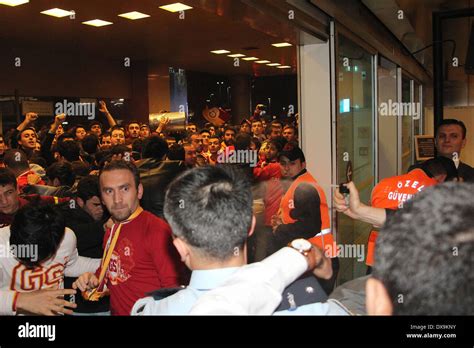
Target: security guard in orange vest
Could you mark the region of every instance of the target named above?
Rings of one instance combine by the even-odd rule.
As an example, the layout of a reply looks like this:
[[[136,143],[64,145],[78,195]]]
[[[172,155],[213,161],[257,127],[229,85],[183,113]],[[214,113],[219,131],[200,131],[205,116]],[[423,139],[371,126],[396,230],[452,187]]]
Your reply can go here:
[[[406,174],[388,178],[381,180],[374,188],[372,192],[371,205],[374,207],[395,210],[403,207],[403,203],[413,198],[414,195],[430,186],[457,178],[457,171],[454,162],[450,159],[438,157],[434,159],[428,160]],[[373,228],[369,236],[366,263],[371,268],[374,264],[374,257],[376,241],[378,234],[378,229]]]
[[[327,293],[331,292],[335,282],[339,265],[338,263],[336,246],[331,232],[329,212],[325,194],[323,190],[314,178],[306,169],[306,164],[303,152],[296,143],[287,143],[279,156],[282,179],[289,187],[281,200],[279,214],[271,219],[274,235],[274,247],[275,251],[287,245],[296,238],[307,238],[316,246],[324,252],[326,256],[332,258],[333,268],[333,277],[327,281],[319,280],[322,286]]]

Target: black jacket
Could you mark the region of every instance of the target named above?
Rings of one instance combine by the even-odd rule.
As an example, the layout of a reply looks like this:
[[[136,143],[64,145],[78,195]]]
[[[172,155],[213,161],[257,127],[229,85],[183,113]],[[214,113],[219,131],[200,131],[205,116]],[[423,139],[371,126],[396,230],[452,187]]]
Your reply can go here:
[[[146,159],[138,165],[141,180],[144,190],[143,196],[141,200],[141,206],[146,210],[163,219],[163,207],[166,190],[169,184],[179,175],[186,170],[184,162],[180,161],[158,161],[150,159]]]

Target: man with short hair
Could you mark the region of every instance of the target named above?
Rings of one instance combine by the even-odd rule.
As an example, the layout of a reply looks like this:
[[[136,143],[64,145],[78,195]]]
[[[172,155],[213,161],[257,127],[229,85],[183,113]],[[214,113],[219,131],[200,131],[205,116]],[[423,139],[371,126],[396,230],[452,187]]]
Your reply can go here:
[[[438,156],[446,157],[454,161],[458,171],[459,177],[463,179],[466,182],[474,182],[474,168],[460,161],[461,153],[462,150],[465,146],[467,141],[466,136],[466,127],[463,122],[453,119],[444,119],[437,128],[435,136],[435,142]]]
[[[294,126],[290,125],[286,125],[283,129],[283,136],[286,140],[288,142],[297,142],[296,129]]]
[[[127,128],[128,134],[128,140],[130,143],[134,141],[132,140],[138,139],[140,136],[140,124],[137,122],[133,121],[129,123]]]
[[[202,130],[201,130],[200,134],[202,141],[202,153],[206,153],[210,150],[208,148],[209,146],[209,142],[210,134],[209,130],[205,129],[204,129]]]
[[[206,160],[209,165],[216,165],[218,161],[219,153],[219,152],[221,148],[220,142],[220,138],[217,136],[211,136],[208,141],[208,152],[202,154]]]
[[[260,142],[264,141],[266,138],[264,132],[264,128],[261,120],[254,120],[252,123],[252,131],[253,137],[257,138]]]
[[[102,124],[98,121],[92,121],[89,125],[89,130],[91,134],[95,134],[98,138],[100,138],[102,134]]]
[[[183,144],[185,155],[185,159],[184,161],[187,168],[192,168],[196,166],[196,162],[197,158],[196,150],[193,145],[189,143],[184,143],[186,144]]]
[[[186,131],[195,134],[193,133],[197,133],[197,128],[196,124],[192,123],[188,123],[186,126]]]
[[[102,134],[100,144],[100,149],[101,151],[110,149],[112,145],[111,141],[111,137],[110,133],[106,132],[107,133]]]
[[[111,142],[111,146],[125,144],[125,132],[123,128],[119,126],[115,126],[113,127],[112,127],[110,140]]]
[[[104,254],[102,266],[95,273],[86,273],[80,276],[73,284],[73,288],[78,288],[83,291],[85,296],[93,300],[104,296],[106,287],[110,292],[110,307],[112,315],[129,315],[133,304],[147,293],[153,290],[168,287],[174,287],[179,285],[179,270],[180,265],[171,246],[171,231],[166,222],[141,208],[140,201],[143,194],[143,187],[140,181],[138,170],[133,164],[122,160],[109,163],[100,173],[100,185],[102,200],[112,217],[114,224],[107,232],[104,239]]]
[[[87,134],[85,127],[81,125],[79,125],[75,127],[74,130],[73,134],[74,134],[76,140],[80,142],[84,139]]]
[[[15,216],[11,225],[0,229],[0,244],[3,250],[10,250],[8,257],[0,257],[0,289],[3,293],[0,302],[0,314],[14,315],[19,312],[18,304],[22,299],[24,293],[39,291],[48,288],[63,288],[63,276],[77,276],[85,272],[92,271],[99,266],[100,259],[85,258],[78,255],[75,234],[70,229],[66,227],[64,218],[57,208],[46,205],[29,204],[19,209]],[[53,315],[66,312],[63,307],[75,307],[60,298],[56,298],[53,305],[40,314]],[[25,251],[25,246],[29,248]]]
[[[175,180],[167,190],[165,204],[165,217],[172,227],[174,238],[173,243],[187,267],[193,271],[189,285],[186,289],[173,289],[176,294],[160,300],[161,291],[154,292],[154,297],[147,297],[137,302],[133,307],[132,314],[159,315],[167,314],[176,315],[188,314],[194,304],[202,295],[211,290],[238,272],[247,262],[247,237],[252,234],[255,227],[255,218],[252,213],[252,196],[250,184],[245,175],[229,166],[212,167],[208,166],[187,171]],[[306,256],[319,266],[315,274],[324,277],[330,277],[332,273],[330,262],[315,248],[308,243],[310,247]],[[312,305],[313,314],[344,313],[332,303]],[[185,206],[180,209],[179,202],[184,202]],[[291,255],[294,250],[285,250]]]
[[[45,183],[38,174],[34,173],[30,168],[27,158],[26,154],[22,151],[18,149],[12,149],[7,151],[5,155],[4,160],[5,167],[9,168],[13,172],[17,179],[17,186],[20,193],[22,193],[24,188],[28,185],[33,185],[35,184],[44,185]]]
[[[150,126],[148,124],[144,123],[143,122],[140,126],[140,129],[139,136],[141,139],[145,139],[149,137],[151,135]]]
[[[230,147],[234,145],[236,132],[235,131],[232,127],[227,127],[224,132],[224,135],[222,144],[221,148],[224,150],[226,149],[224,148]]]

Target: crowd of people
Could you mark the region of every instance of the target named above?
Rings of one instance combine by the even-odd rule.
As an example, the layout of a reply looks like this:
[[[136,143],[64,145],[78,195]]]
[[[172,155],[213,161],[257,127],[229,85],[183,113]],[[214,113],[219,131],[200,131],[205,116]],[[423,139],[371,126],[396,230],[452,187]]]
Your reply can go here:
[[[326,193],[307,169],[305,156],[298,144],[298,116],[281,119],[266,116],[261,107],[238,125],[187,124],[181,129],[173,128],[165,116],[155,128],[146,123],[131,121],[119,126],[102,101],[99,110],[108,122],[107,128],[98,121],[65,129],[66,114],[57,115],[46,128],[36,129],[37,113],[27,113],[23,122],[0,138],[0,245],[7,253],[0,258],[0,315],[25,314],[124,315],[211,313],[235,313],[347,315],[352,313],[349,305],[340,299],[333,298],[339,266],[337,245],[333,237]],[[370,314],[418,313],[423,314],[472,314],[472,274],[463,278],[454,275],[473,266],[472,204],[465,202],[466,192],[474,193],[471,185],[462,182],[474,181],[474,169],[459,161],[460,152],[466,143],[466,130],[461,121],[445,120],[436,132],[438,157],[415,166],[405,176],[383,179],[374,189],[371,206],[363,204],[353,183],[348,183],[349,200],[337,190],[334,203],[337,210],[355,219],[371,223],[374,227],[368,242],[367,264],[374,275],[367,282],[367,309]],[[452,301],[447,290],[435,298],[440,302],[439,311],[410,297],[419,284],[410,283],[411,277],[432,285],[437,271],[454,273],[442,279],[452,286],[461,286],[464,298]],[[461,214],[455,223],[446,218],[433,227],[428,221],[423,233],[412,234],[411,211],[438,209],[440,214]],[[392,261],[393,247],[401,248],[397,258],[412,252],[430,258],[434,252],[444,253],[438,268],[425,260],[404,275],[404,268]],[[394,304],[396,291],[406,291],[408,309]],[[431,196],[453,195],[445,204],[430,206]],[[433,249],[420,254],[417,245],[408,241],[416,236],[424,248]],[[436,228],[443,230],[444,249],[436,246],[441,234]],[[457,259],[451,259],[445,253],[457,247]],[[388,296],[380,296],[385,288]]]

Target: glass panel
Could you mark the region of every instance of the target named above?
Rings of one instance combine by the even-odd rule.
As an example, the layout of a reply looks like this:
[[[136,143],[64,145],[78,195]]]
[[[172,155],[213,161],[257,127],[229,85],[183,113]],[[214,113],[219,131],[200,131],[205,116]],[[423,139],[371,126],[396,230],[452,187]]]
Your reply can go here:
[[[413,122],[413,118],[410,111],[410,107],[406,107],[412,102],[411,98],[410,79],[404,76],[402,78],[402,107],[398,108],[401,109],[402,121],[402,173],[407,173],[408,169],[412,164],[413,143],[412,132]]]
[[[416,135],[420,135],[422,134],[422,130],[420,128],[423,109],[422,105],[417,103],[420,103],[420,89],[421,87],[419,83],[415,82],[414,83],[414,102],[419,111],[419,115],[416,116],[413,121],[414,125],[414,134]]]
[[[338,182],[346,182],[346,168],[348,159],[352,161],[353,171],[353,180],[359,189],[362,201],[369,202],[374,179],[373,146],[373,134],[374,130],[373,121],[373,56],[354,43],[339,34],[338,41],[338,75],[337,88],[338,102],[337,125],[337,172]],[[366,245],[371,226],[348,218],[339,213],[337,218],[338,236],[338,243],[345,244]],[[364,275],[366,271],[365,261],[355,258],[340,258],[340,264],[339,283]]]
[[[392,107],[397,101],[397,65],[382,57],[378,68],[378,162],[379,180],[389,177],[397,175],[397,161],[398,125],[397,118],[391,113]]]

